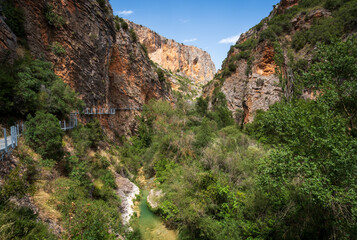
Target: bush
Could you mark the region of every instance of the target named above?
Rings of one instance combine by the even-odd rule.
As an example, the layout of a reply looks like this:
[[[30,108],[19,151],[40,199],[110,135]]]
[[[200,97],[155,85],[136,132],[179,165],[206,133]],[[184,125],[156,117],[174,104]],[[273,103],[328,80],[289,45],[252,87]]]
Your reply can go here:
[[[18,207],[11,204],[5,205],[0,205],[0,224],[1,228],[0,233],[0,239],[24,239],[28,240],[33,239],[42,239],[53,240],[57,239],[56,236],[51,233],[46,225],[45,225],[40,221],[38,221],[38,216],[33,213],[31,209],[23,207]]]
[[[65,21],[62,16],[58,15],[54,10],[54,6],[50,4],[46,4],[44,11],[45,17],[49,25],[56,27],[54,28],[59,28],[63,26],[65,23]]]
[[[307,35],[306,31],[298,31],[300,32],[295,32],[297,33],[293,36],[292,43],[292,47],[297,51],[302,50],[300,49],[304,48],[307,43],[308,39],[307,40]]]
[[[131,38],[133,42],[137,42],[137,37],[136,33],[134,29],[130,29],[129,31]]]
[[[251,55],[251,51],[242,51],[232,57],[230,61],[238,61],[242,59],[248,60],[249,59]]]
[[[270,41],[271,43],[275,41],[276,41],[277,37],[276,33],[274,31],[271,27],[269,27],[260,33],[259,42],[260,43],[264,41]]]
[[[57,42],[53,42],[51,46],[51,49],[53,53],[57,56],[64,56],[66,53],[66,51],[61,44]]]
[[[97,0],[97,2],[102,9],[107,13],[109,10],[107,6],[106,5],[106,0]]]
[[[234,46],[237,48],[241,50],[242,51],[252,50],[257,46],[258,42],[258,40],[254,38],[250,38],[248,39],[242,43],[238,45]]]
[[[58,119],[53,115],[49,113],[37,112],[34,118],[30,114],[27,119],[25,136],[26,142],[31,147],[44,158],[59,160],[63,157],[62,142],[63,132],[60,127]]]
[[[116,31],[119,31],[120,29],[120,19],[117,15],[116,17],[115,15],[114,20]]]
[[[347,134],[346,121],[338,114],[328,109],[322,101],[306,101],[300,100],[286,103],[282,102],[271,106],[269,111],[256,117],[255,122],[255,133],[258,138],[277,147],[265,160],[259,171],[259,186],[270,206],[268,212],[272,211],[277,214],[275,226],[280,226],[272,228],[272,232],[278,239],[285,235],[291,238],[308,236],[317,239],[320,233],[324,232],[327,238],[333,236],[342,239],[347,235],[351,236],[355,234],[354,229],[356,225],[354,213],[357,203],[352,196],[356,190],[354,185],[349,183],[354,182],[353,172],[356,167],[356,150],[357,142]],[[338,204],[341,208],[340,214],[336,215],[334,208]],[[278,209],[285,209],[283,218],[278,217],[282,213]],[[354,216],[348,219],[343,216]]]
[[[15,91],[14,102],[22,108],[17,110],[24,115],[30,113],[32,114],[38,110],[47,111],[61,118],[62,118],[69,114],[72,110],[76,109],[80,110],[83,106],[83,102],[77,98],[77,94],[58,77],[53,71],[51,63],[38,60],[34,60],[29,62],[30,63],[25,62],[21,65],[16,77],[18,82],[15,87]]]
[[[231,76],[231,70],[230,72],[229,68],[224,68],[221,73],[221,77],[224,78]]]
[[[119,20],[123,29],[126,30],[128,30],[129,27],[127,22],[122,18],[119,18]]]
[[[15,7],[14,2],[11,0],[6,0],[1,3],[0,3],[3,7],[3,11],[4,15],[6,18],[5,22],[11,29],[15,34],[18,38],[19,37],[25,38],[26,36],[24,26],[25,18],[23,9]]]
[[[237,67],[236,66],[234,63],[230,63],[228,67],[230,72],[235,72]]]
[[[166,80],[164,71],[160,68],[157,68],[156,72],[158,76],[158,78],[160,82],[165,82]]]
[[[201,115],[202,116],[206,116],[208,108],[208,101],[206,98],[205,100],[202,96],[198,98],[197,97],[196,108],[197,113]]]

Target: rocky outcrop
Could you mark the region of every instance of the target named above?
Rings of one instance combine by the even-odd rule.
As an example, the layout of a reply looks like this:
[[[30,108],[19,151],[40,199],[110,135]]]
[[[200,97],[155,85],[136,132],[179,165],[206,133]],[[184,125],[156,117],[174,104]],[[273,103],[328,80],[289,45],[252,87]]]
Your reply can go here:
[[[193,46],[187,46],[170,39],[168,39],[160,35],[148,28],[129,21],[127,21],[129,28],[133,28],[136,33],[140,42],[147,48],[150,59],[164,68],[173,72],[180,72],[197,84],[205,85],[208,81],[212,80],[216,72],[215,66],[209,54],[201,49]]]
[[[2,14],[2,10],[0,5],[0,63],[3,63],[9,60],[11,61],[15,58],[17,46],[17,39],[15,35],[8,26],[5,21],[5,17]]]
[[[117,30],[115,26],[112,11],[108,0],[104,7],[99,5],[97,0],[14,0],[16,5],[24,9],[26,22],[25,29],[28,46],[33,56],[46,59],[54,64],[54,72],[78,92],[88,107],[107,108],[117,108],[140,107],[152,98],[159,98],[170,99],[170,89],[167,83],[159,80],[154,67],[140,45],[130,37],[128,30],[123,29]],[[136,123],[135,116],[139,114],[138,111],[117,111],[115,116],[101,116],[100,121],[110,136],[132,134],[135,130]]]
[[[278,14],[283,13],[285,10],[297,5],[298,5],[298,4],[300,0],[283,0],[276,6],[277,12]]]
[[[159,190],[155,189],[151,189],[147,197],[147,203],[151,210],[155,211],[158,210],[159,204],[160,199],[162,198],[164,194],[163,193],[161,189]]]
[[[115,176],[116,180],[115,181],[118,188],[117,193],[121,200],[121,208],[120,210],[121,214],[122,222],[124,225],[128,225],[131,218],[134,212],[133,208],[134,206],[134,201],[137,195],[141,194],[140,193],[140,189],[133,183],[128,179],[123,177],[116,173],[115,172]]]
[[[231,76],[226,79],[221,89],[222,92],[226,95],[228,108],[234,112],[239,109],[244,111],[244,123],[251,122],[254,118],[254,114],[258,109],[267,110],[270,105],[280,100],[282,96],[282,90],[279,86],[279,79],[275,72],[276,65],[273,59],[274,55],[274,49],[268,45],[263,44],[258,46],[254,54],[254,59],[256,59],[252,64],[251,73],[247,76],[246,74],[249,67],[246,60],[240,60],[237,64],[237,69]]]
[[[291,42],[295,33],[302,30],[309,29],[316,19],[324,17],[330,17],[331,13],[325,9],[317,7],[298,12],[290,21],[290,29],[279,37],[275,35],[268,23],[272,19],[279,14],[283,14],[289,9],[299,4],[299,0],[282,0],[279,4],[275,6],[271,14],[258,25],[247,32],[241,35],[235,46],[232,46],[222,66],[220,73],[221,79],[217,79],[210,85],[204,89],[204,96],[208,96],[213,95],[213,90],[218,87],[226,96],[228,107],[232,112],[238,111],[244,114],[244,123],[252,122],[257,110],[268,110],[269,106],[282,99],[283,97],[290,98],[292,94],[292,88],[294,76],[289,59],[287,46],[291,46]],[[293,54],[293,59],[303,59],[307,61],[311,58],[311,51],[304,51],[296,52],[290,49],[290,54]],[[276,52],[274,41],[278,42],[281,48],[279,53]],[[284,78],[286,82],[283,88],[279,76]],[[309,97],[307,88],[302,97]],[[277,54],[279,55],[280,63],[275,62]],[[270,39],[275,37],[275,40]]]

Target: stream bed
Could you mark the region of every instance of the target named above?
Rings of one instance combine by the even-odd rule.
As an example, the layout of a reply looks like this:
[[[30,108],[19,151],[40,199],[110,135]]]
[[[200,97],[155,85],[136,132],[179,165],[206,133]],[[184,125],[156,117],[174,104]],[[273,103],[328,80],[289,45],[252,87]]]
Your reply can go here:
[[[177,233],[176,231],[167,229],[160,218],[160,217],[156,216],[149,208],[147,204],[147,198],[149,191],[147,190],[143,190],[143,195],[140,202],[139,207],[140,214],[138,221],[139,227],[142,237],[143,240],[176,240],[177,238]]]

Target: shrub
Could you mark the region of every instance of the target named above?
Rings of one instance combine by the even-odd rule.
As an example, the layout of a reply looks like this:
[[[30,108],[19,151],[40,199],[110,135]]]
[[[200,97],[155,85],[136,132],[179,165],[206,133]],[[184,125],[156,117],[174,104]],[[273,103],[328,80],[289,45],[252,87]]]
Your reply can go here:
[[[3,12],[6,18],[5,22],[11,29],[15,34],[18,37],[22,37],[22,38],[26,37],[24,26],[25,18],[23,9],[15,7],[14,2],[11,0],[6,0],[1,3],[3,6]]]
[[[89,129],[89,139],[91,142],[91,147],[93,148],[97,147],[100,141],[103,140],[104,136],[103,135],[103,131],[101,127],[100,123],[98,119],[96,119],[88,123],[86,127]]]
[[[231,76],[231,72],[228,68],[224,68],[222,72],[221,73],[222,78],[225,78]]]
[[[208,100],[203,98],[202,96],[198,98],[197,97],[196,108],[197,113],[198,113],[202,116],[206,116],[208,108]]]
[[[54,26],[54,27],[58,28],[62,27],[65,23],[65,21],[62,16],[58,15],[54,10],[54,9],[53,5],[49,4],[46,4],[44,11],[45,17],[49,25]]]
[[[258,40],[254,38],[250,38],[248,39],[242,43],[238,45],[236,45],[236,48],[240,49],[242,51],[252,50],[257,46],[258,42]]]
[[[106,5],[106,0],[97,0],[97,2],[102,9],[106,12],[110,11],[109,10],[107,6]]]
[[[165,82],[166,80],[164,71],[160,68],[159,69],[158,67],[156,72],[158,76],[159,81],[161,82]]]
[[[259,42],[260,43],[264,41],[268,41],[272,42],[276,41],[277,37],[276,33],[275,33],[271,27],[269,27],[260,33]]]
[[[30,114],[27,119],[26,126],[25,138],[28,145],[32,147],[35,151],[45,158],[57,160],[61,159],[63,155],[62,146],[62,140],[63,132],[60,127],[58,119],[53,115],[49,113],[37,112],[34,118]]]
[[[242,51],[240,52],[234,56],[232,57],[231,61],[238,61],[242,59],[244,59],[248,60],[251,55],[251,52],[249,51]]]
[[[332,11],[337,9],[344,3],[340,0],[327,0],[324,5],[324,9],[325,8],[328,10]]]
[[[292,42],[292,47],[297,51],[305,47],[305,46],[307,42],[307,36],[306,31],[299,31],[298,33],[297,31],[293,37]]]
[[[51,49],[53,53],[57,56],[63,56],[66,54],[66,50],[63,47],[59,42],[53,42],[51,46]]]
[[[85,239],[113,239],[116,235],[113,233],[109,233],[109,228],[116,227],[110,230],[117,230],[120,225],[119,221],[112,219],[113,218],[113,213],[118,213],[116,207],[108,207],[108,204],[101,200],[97,201],[92,201],[88,203],[81,201],[72,202],[72,206],[65,221],[65,225],[68,230],[68,238],[76,240]],[[107,212],[112,211],[114,212],[111,214]]]
[[[1,228],[0,235],[0,239],[42,239],[53,240],[57,239],[56,236],[51,233],[50,232],[47,226],[38,220],[38,216],[34,214],[32,210],[29,208],[13,206],[11,203],[6,205],[0,205],[0,224]]]
[[[117,15],[116,17],[115,15],[114,20],[116,31],[119,31],[120,29],[120,19]]]
[[[228,67],[230,72],[235,72],[237,67],[236,66],[234,63],[230,63]]]
[[[38,110],[42,110],[47,111],[57,116],[62,118],[69,114],[73,109],[81,109],[83,106],[83,102],[77,98],[77,94],[58,77],[53,71],[51,63],[38,60],[22,63],[17,71],[16,76],[17,83],[14,88],[15,92],[13,101],[17,105],[21,105],[21,108],[17,110],[23,115],[31,113],[32,114]]]
[[[128,30],[129,27],[127,22],[122,18],[119,18],[119,20],[123,29],[126,30]]]
[[[137,37],[136,33],[134,29],[130,29],[129,31],[131,38],[133,42],[137,42]]]

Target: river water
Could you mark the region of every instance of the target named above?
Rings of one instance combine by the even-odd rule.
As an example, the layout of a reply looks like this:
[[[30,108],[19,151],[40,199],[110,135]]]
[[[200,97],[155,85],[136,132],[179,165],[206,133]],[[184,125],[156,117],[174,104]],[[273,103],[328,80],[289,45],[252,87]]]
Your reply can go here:
[[[138,221],[139,227],[142,237],[143,240],[176,240],[177,238],[177,233],[176,231],[167,229],[160,219],[160,217],[156,216],[148,207],[147,202],[147,198],[149,191],[147,190],[143,190],[143,195],[139,204],[140,216]]]

